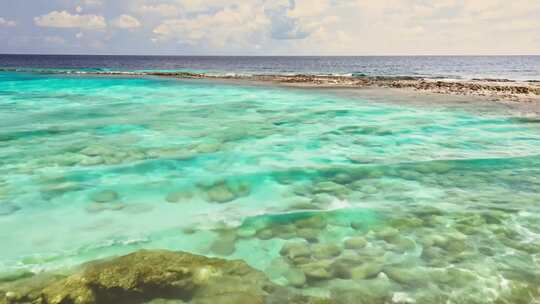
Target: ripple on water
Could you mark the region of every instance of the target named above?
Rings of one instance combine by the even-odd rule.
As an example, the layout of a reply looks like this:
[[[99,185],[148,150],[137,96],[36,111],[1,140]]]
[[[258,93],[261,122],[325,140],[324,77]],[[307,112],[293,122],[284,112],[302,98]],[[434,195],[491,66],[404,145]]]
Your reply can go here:
[[[495,110],[479,115],[474,108],[406,105],[297,90],[147,79],[36,77],[32,81],[0,80],[0,106],[10,108],[0,113],[0,264],[6,272],[60,268],[98,258],[130,252],[143,248],[181,250],[205,255],[244,260],[267,273],[274,282],[310,295],[332,296],[338,303],[351,303],[361,298],[367,302],[426,303],[501,302],[526,303],[538,296],[540,284],[540,226],[538,201],[540,197],[540,130],[534,120],[512,118]],[[12,92],[25,90],[25,99]]]

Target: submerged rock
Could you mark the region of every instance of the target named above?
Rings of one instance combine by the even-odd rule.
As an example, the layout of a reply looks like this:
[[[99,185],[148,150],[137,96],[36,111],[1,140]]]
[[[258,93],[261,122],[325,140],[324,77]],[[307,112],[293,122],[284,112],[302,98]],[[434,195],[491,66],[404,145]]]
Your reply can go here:
[[[297,229],[296,234],[297,236],[303,238],[307,241],[310,242],[316,242],[318,241],[319,231],[315,229],[313,229],[307,228]]]
[[[289,266],[287,262],[282,258],[280,257],[281,258],[277,258],[273,259],[265,270],[265,273],[272,279],[276,279],[282,276],[289,271]]]
[[[322,216],[313,216],[305,219],[297,220],[295,224],[299,229],[304,228],[322,229],[326,228],[327,224],[327,223],[326,219]]]
[[[377,276],[383,269],[384,265],[378,261],[369,261],[359,266],[352,268],[350,272],[351,272],[351,277],[356,280],[359,280],[372,278]]]
[[[390,241],[393,246],[394,251],[402,252],[411,251],[415,249],[416,245],[414,241],[409,238],[403,237],[399,237],[395,238],[390,240]]]
[[[332,290],[332,298],[336,303],[343,304],[372,304],[395,303],[392,298],[392,285],[388,278],[382,275],[373,279],[360,281],[362,282],[355,286],[346,286]],[[441,302],[425,302],[428,303],[443,303]]]
[[[13,204],[9,203],[0,203],[0,216],[5,216],[10,215],[20,210],[21,208]]]
[[[237,236],[235,231],[229,230],[223,230],[219,232],[219,234],[209,249],[214,253],[223,256],[228,256],[234,253],[236,249],[236,244]]]
[[[392,280],[400,284],[417,287],[420,287],[429,284],[429,277],[428,273],[425,268],[421,267],[386,267],[383,272]]]
[[[211,185],[203,187],[206,192],[207,197],[209,202],[224,203],[230,202],[240,197],[248,196],[251,192],[251,188],[250,184],[245,182],[225,181],[220,181]]]
[[[306,277],[309,281],[327,280],[332,278],[332,274],[329,269],[332,263],[326,263],[326,261],[322,261],[318,262],[314,262],[302,265],[301,269],[304,273]]]
[[[390,227],[386,227],[382,229],[375,232],[375,237],[386,241],[390,241],[394,238],[395,238],[400,234],[399,230]]]
[[[106,147],[102,146],[89,146],[80,151],[81,154],[92,157],[98,156],[109,155],[113,153],[113,151]]]
[[[26,270],[17,270],[19,271],[15,271],[4,273],[0,273],[0,283],[6,282],[10,282],[26,278],[31,277],[35,275],[34,273]]]
[[[236,233],[237,237],[242,238],[249,238],[253,237],[257,234],[257,230],[253,228],[247,227],[242,227],[238,229],[237,228]]]
[[[85,166],[94,166],[103,164],[104,160],[102,157],[97,156],[95,157],[84,157],[79,163],[80,165]]]
[[[285,225],[279,225],[272,228],[273,232],[274,235],[282,239],[290,239],[295,237],[296,235],[296,230],[294,225],[287,224]]]
[[[311,249],[314,257],[318,259],[327,259],[339,256],[341,254],[342,250],[340,246],[332,244],[314,244]]]
[[[251,268],[244,262],[208,258],[181,252],[159,251],[148,251],[144,250],[121,257],[89,263],[69,276],[43,276],[30,278],[7,284],[0,284],[0,303],[89,304],[187,303],[277,303],[278,299],[288,299],[280,303],[324,303],[314,298],[298,298],[285,289],[271,283],[263,273]],[[301,284],[302,276],[291,277],[296,284]]]
[[[366,228],[367,224],[361,221],[352,221],[350,224],[351,228],[355,230],[363,230]]]
[[[177,203],[182,201],[186,201],[190,200],[193,196],[193,193],[192,193],[188,191],[175,191],[167,194],[166,198],[165,198],[167,202],[172,203]]]
[[[236,249],[236,245],[235,244],[236,240],[231,238],[225,238],[221,239],[217,239],[211,246],[210,250],[214,253],[218,255],[224,256],[228,256],[234,253]]]
[[[119,196],[117,192],[112,190],[102,190],[104,191],[97,192],[91,195],[91,199],[96,202],[99,203],[106,203],[111,202],[116,200],[120,197]]]
[[[306,257],[310,257],[311,255],[311,250],[308,243],[303,242],[292,242],[284,244],[280,251],[280,254],[290,259],[290,260],[294,260],[298,258]]]
[[[185,304],[186,302],[181,300],[175,299],[169,299],[157,298],[159,299],[154,299],[148,302],[144,303],[145,304]]]
[[[305,285],[306,281],[306,277],[303,271],[293,268],[294,269],[289,269],[284,275],[290,285],[294,287],[301,287]]]
[[[209,201],[213,202],[222,203],[226,203],[232,201],[236,199],[236,197],[233,192],[229,189],[225,183],[221,183],[211,187],[207,192],[207,194]]]
[[[350,193],[351,191],[347,187],[337,183],[330,181],[324,181],[316,184],[313,188],[313,192],[317,194],[322,193],[332,194],[333,195],[342,199],[347,197]]]
[[[73,182],[65,181],[65,182],[49,184],[39,190],[41,195],[45,200],[49,200],[63,195],[70,192],[74,192],[79,191],[85,189],[80,185]]]
[[[354,179],[352,176],[346,173],[338,173],[333,177],[333,181],[339,184],[344,185],[352,182]]]
[[[344,243],[346,249],[359,249],[364,248],[367,244],[367,240],[363,237],[353,237],[346,239]]]

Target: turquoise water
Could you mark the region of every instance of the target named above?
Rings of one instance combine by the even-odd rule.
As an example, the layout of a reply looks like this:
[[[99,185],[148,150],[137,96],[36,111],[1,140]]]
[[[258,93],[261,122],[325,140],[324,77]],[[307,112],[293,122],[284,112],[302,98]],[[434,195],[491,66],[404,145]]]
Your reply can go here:
[[[482,303],[520,299],[531,300],[540,289],[540,122],[534,118],[518,118],[494,105],[488,112],[484,106],[438,102],[418,104],[408,96],[394,98],[397,102],[360,94],[356,97],[332,92],[208,82],[160,79],[0,73],[0,271],[57,269],[98,258],[130,252],[142,248],[163,248],[243,260],[268,274],[276,282],[309,294],[332,297],[350,290],[361,292],[367,297],[397,302]]]

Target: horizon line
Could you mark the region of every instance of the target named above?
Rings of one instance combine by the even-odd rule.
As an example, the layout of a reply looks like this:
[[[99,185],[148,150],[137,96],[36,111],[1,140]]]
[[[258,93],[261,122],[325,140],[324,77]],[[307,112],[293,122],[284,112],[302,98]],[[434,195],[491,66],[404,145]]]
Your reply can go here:
[[[158,57],[502,57],[506,56],[508,57],[515,56],[513,57],[526,56],[540,56],[540,54],[384,54],[376,55],[372,54],[354,55],[275,55],[247,55],[235,54],[231,55],[221,54],[217,54],[211,55],[207,54],[203,55],[189,54],[117,54],[94,54],[80,53],[82,54],[74,53],[0,53],[0,56],[57,56],[120,56],[129,56],[133,57],[137,56]]]

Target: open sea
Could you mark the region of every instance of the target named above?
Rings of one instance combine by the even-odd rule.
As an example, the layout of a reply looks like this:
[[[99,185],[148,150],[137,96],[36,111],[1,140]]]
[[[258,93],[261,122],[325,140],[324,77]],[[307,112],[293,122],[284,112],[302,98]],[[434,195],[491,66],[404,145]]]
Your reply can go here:
[[[153,57],[0,55],[0,268],[0,279],[17,272],[61,269],[88,261],[145,249],[181,250],[208,256],[242,260],[265,273],[276,283],[305,294],[332,297],[337,286],[357,290],[367,303],[537,303],[540,290],[540,119],[515,116],[507,107],[440,96],[418,98],[413,95],[285,88],[276,86],[146,77],[103,76],[45,73],[43,69],[74,71],[103,70],[184,70],[220,73],[315,73],[385,75],[415,75],[451,78],[493,77],[520,80],[540,79],[540,57]]]
[[[523,81],[532,80],[540,80],[540,56],[387,56],[339,57],[234,57],[190,56],[89,56],[73,55],[69,56],[61,55],[0,55],[0,69],[11,68],[18,68],[24,70],[51,69],[82,72],[87,71],[186,71],[227,75],[242,74],[246,75],[257,74],[301,74],[389,76],[415,76],[431,78],[465,79],[484,78],[506,79]]]

